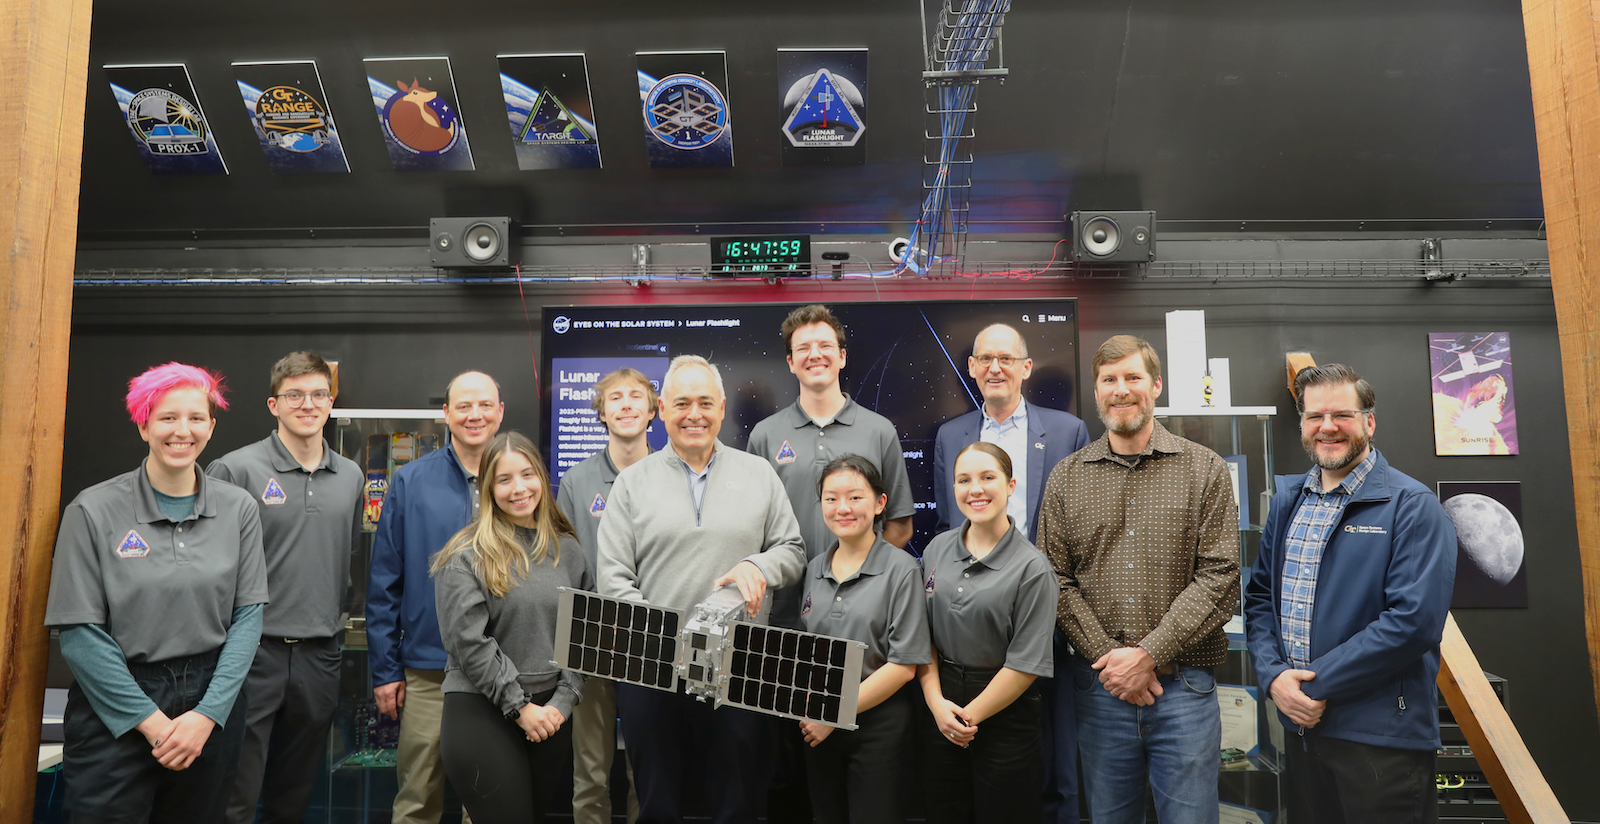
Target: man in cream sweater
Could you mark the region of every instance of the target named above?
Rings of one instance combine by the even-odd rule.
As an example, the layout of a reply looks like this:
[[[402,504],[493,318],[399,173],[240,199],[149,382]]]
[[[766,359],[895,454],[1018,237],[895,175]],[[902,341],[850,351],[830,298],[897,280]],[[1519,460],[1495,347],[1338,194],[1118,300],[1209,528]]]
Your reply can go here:
[[[723,446],[716,440],[727,405],[719,371],[703,358],[686,354],[671,361],[661,391],[661,412],[670,446],[635,463],[617,476],[598,535],[598,583],[601,594],[687,610],[727,583],[736,585],[753,615],[770,590],[798,583],[807,562],[798,524],[778,476],[763,458]],[[751,822],[763,808],[767,771],[764,735],[770,726],[762,716],[734,710],[716,711],[682,692],[671,693],[618,683],[617,703],[634,769],[641,822],[678,821],[686,774],[706,774],[713,822]],[[708,752],[719,769],[702,770]]]

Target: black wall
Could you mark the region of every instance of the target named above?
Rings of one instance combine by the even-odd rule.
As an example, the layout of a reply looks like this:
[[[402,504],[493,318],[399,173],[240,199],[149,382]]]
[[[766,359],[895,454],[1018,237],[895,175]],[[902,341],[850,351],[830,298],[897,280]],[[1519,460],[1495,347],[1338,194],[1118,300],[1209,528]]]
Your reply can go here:
[[[472,2],[300,3],[287,12],[255,3],[101,1],[95,5],[87,100],[81,231],[92,238],[121,230],[424,226],[432,216],[504,214],[533,225],[630,224],[700,224],[733,221],[830,224],[828,231],[896,231],[920,206],[924,118],[918,0],[818,0],[802,3],[709,0],[688,6],[635,0],[583,3]],[[1057,229],[1064,208],[1155,208],[1163,218],[1235,221],[1538,218],[1542,211],[1520,7],[1502,0],[1192,2],[1188,0],[1017,0],[1004,28],[1008,81],[983,85],[978,92],[975,231]],[[636,85],[635,50],[727,49],[736,167],[722,170],[650,170],[646,164]],[[862,45],[871,49],[869,157],[865,167],[781,167],[776,48]],[[605,169],[518,172],[497,80],[496,53],[579,51],[587,54]],[[395,173],[390,167],[365,81],[362,57],[449,55],[478,169],[470,173]],[[238,97],[231,61],[316,58],[353,170],[349,175],[270,175]],[[146,173],[99,68],[108,62],[186,62],[232,173],[226,177],[155,178]]]
[[[1569,814],[1600,819],[1600,793],[1591,780],[1600,760],[1584,743],[1599,734],[1589,678],[1558,346],[1550,290],[1544,281],[1281,281],[1269,282],[1130,281],[987,284],[980,295],[967,283],[882,284],[879,294],[889,300],[1048,296],[1079,298],[1084,371],[1097,344],[1116,332],[1140,334],[1165,353],[1164,312],[1179,308],[1207,310],[1209,355],[1231,358],[1234,403],[1276,406],[1277,473],[1306,470],[1285,382],[1284,351],[1310,351],[1319,362],[1345,361],[1364,373],[1379,391],[1377,444],[1395,466],[1430,486],[1439,480],[1522,480],[1530,607],[1525,610],[1460,610],[1456,616],[1485,669],[1511,679],[1511,715]],[[538,408],[527,320],[515,287],[416,286],[353,288],[79,288],[75,300],[62,498],[137,463],[147,451],[120,407],[125,381],[149,365],[176,358],[217,368],[228,374],[236,406],[223,416],[203,461],[264,436],[274,423],[263,407],[270,362],[292,348],[312,347],[340,361],[342,407],[425,406],[451,376],[466,368],[484,368],[503,381],[509,427],[538,432]],[[1478,329],[1510,330],[1514,356],[1522,454],[1511,457],[1434,457],[1426,333]],[[541,306],[586,303],[873,300],[873,288],[851,284],[795,283],[677,287],[530,288],[526,298],[534,330],[541,323]]]

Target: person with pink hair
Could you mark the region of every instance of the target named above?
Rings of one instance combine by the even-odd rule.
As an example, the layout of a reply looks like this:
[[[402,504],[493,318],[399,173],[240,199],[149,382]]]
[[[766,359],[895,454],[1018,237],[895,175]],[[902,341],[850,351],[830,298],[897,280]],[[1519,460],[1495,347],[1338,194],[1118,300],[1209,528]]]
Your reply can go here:
[[[63,513],[57,539],[45,624],[60,629],[61,652],[75,676],[64,717],[65,809],[70,821],[221,823],[245,727],[246,701],[241,689],[260,637],[267,587],[258,508],[247,492],[199,472],[197,460],[214,432],[216,411],[227,408],[221,376],[197,367],[168,362],[131,380],[125,406],[150,452],[138,468],[81,491]]]

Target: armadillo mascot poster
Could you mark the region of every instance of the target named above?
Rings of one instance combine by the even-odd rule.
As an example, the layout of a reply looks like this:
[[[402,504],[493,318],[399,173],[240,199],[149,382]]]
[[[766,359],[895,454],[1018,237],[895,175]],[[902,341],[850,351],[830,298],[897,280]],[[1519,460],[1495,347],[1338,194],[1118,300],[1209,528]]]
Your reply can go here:
[[[395,171],[472,171],[474,167],[464,123],[456,106],[457,96],[449,60],[446,56],[417,58],[369,58],[364,60],[369,88]]]

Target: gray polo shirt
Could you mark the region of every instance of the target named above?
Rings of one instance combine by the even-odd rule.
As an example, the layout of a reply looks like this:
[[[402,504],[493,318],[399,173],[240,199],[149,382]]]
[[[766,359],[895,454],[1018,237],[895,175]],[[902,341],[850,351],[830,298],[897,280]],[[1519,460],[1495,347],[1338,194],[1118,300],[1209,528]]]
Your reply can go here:
[[[819,557],[832,547],[836,540],[823,518],[817,486],[822,469],[833,459],[852,453],[870,460],[882,476],[888,498],[883,517],[887,520],[913,515],[914,503],[899,439],[892,422],[848,398],[845,404],[827,425],[819,427],[801,408],[798,401],[755,425],[748,441],[747,451],[765,458],[776,470],[799,523],[808,559]],[[799,587],[777,591],[774,596],[771,621],[780,626],[799,627]]]
[[[846,403],[824,428],[814,423],[797,402],[759,422],[751,432],[746,451],[764,457],[777,471],[797,518],[810,560],[824,553],[836,542],[822,515],[817,486],[822,469],[833,459],[852,453],[870,460],[882,475],[888,499],[884,514],[886,520],[914,515],[914,501],[897,432],[890,420],[847,398]]]
[[[561,480],[557,498],[558,506],[574,527],[591,571],[597,567],[597,538],[600,522],[605,513],[607,502],[618,473],[607,449],[603,448],[568,470]]]
[[[333,637],[343,628],[340,618],[349,584],[351,549],[360,534],[365,499],[363,474],[356,463],[336,453],[324,440],[322,460],[313,472],[305,471],[274,431],[262,440],[224,455],[209,466],[206,473],[244,489],[259,508],[269,587],[275,597],[264,613],[263,636],[300,639]]]
[[[835,578],[830,565],[838,546],[812,559],[808,565],[800,616],[807,631],[866,643],[861,672],[863,680],[885,663],[912,665],[931,663],[931,644],[918,564],[909,554],[879,538],[869,551],[860,569],[841,582]]]
[[[181,521],[172,521],[160,513],[144,466],[83,490],[63,512],[57,538],[45,625],[102,624],[131,663],[155,662],[218,650],[226,638],[234,608],[268,602],[268,592],[258,509],[247,493],[229,484],[215,482],[196,469],[198,489],[193,513]]]
[[[1045,678],[1053,676],[1052,633],[1060,583],[1046,558],[1013,525],[996,547],[983,559],[974,559],[964,545],[965,526],[939,534],[927,545],[922,558],[923,584],[933,642],[944,659],[972,668],[1007,668]]]

